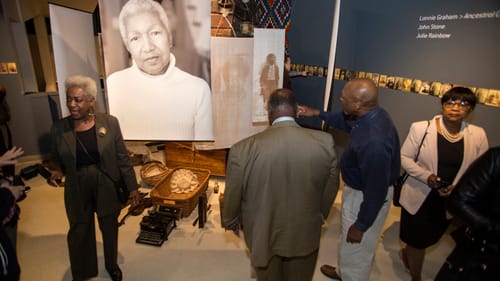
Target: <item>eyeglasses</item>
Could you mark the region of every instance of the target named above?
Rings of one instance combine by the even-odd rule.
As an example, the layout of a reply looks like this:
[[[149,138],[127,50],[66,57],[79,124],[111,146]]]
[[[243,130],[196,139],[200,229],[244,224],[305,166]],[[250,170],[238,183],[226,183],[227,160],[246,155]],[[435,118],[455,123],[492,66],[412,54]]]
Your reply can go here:
[[[451,100],[446,102],[443,104],[444,107],[451,108],[457,105],[460,109],[462,109],[470,106],[470,103],[466,101],[460,100],[462,101],[455,100]]]

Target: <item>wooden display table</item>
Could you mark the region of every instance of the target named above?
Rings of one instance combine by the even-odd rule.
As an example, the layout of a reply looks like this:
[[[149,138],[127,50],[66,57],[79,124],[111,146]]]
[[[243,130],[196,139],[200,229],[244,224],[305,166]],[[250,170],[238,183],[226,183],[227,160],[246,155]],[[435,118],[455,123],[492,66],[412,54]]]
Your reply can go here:
[[[185,167],[201,168],[210,170],[212,175],[219,176],[225,176],[226,163],[228,151],[228,149],[204,150],[198,150],[194,147],[193,142],[165,142],[165,153],[166,165],[168,168]]]

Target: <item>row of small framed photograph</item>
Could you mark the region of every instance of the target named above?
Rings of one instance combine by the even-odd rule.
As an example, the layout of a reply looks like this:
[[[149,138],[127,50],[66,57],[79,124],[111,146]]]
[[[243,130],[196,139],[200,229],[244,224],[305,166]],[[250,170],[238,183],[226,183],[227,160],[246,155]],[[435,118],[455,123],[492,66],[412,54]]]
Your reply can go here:
[[[302,72],[306,71],[308,76],[316,76],[325,77],[327,76],[328,68],[324,66],[317,66],[301,64],[292,64],[291,67],[291,71]]]
[[[0,62],[0,74],[17,74],[17,66],[15,62]]]
[[[392,89],[407,92],[411,92],[426,95],[430,95],[438,97],[442,97],[448,90],[455,86],[462,86],[470,88],[476,95],[478,103],[496,107],[500,107],[500,89],[491,89],[479,87],[473,87],[464,85],[454,84],[446,82],[432,81],[402,77],[376,73],[360,71],[355,71],[338,68],[334,68],[334,79],[339,80],[350,80],[356,78],[368,78],[373,80],[378,87]]]

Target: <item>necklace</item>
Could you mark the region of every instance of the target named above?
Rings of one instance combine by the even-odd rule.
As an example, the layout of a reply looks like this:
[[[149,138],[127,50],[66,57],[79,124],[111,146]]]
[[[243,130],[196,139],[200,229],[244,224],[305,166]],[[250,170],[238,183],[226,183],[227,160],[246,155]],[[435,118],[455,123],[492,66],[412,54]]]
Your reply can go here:
[[[463,123],[458,133],[454,134],[450,133],[447,129],[445,125],[442,120],[441,118],[440,120],[439,125],[439,133],[448,141],[452,143],[454,143],[460,141],[463,137],[464,136]]]

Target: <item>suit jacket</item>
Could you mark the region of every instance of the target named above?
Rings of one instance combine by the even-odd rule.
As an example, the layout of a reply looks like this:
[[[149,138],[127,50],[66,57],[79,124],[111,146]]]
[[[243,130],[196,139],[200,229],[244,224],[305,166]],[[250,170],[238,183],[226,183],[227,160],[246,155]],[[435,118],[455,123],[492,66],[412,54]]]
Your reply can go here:
[[[77,183],[76,148],[76,141],[72,117],[67,117],[54,123],[51,130],[51,168],[60,170],[66,175],[65,186],[65,192],[64,196],[67,215],[70,221],[78,220],[83,217],[80,201]],[[95,116],[95,124],[98,150],[100,162],[99,165],[114,181],[118,181],[122,178],[129,191],[136,190],[138,186],[135,173],[127,150],[124,143],[118,121],[115,117],[106,114],[98,113]],[[108,215],[121,209],[121,204],[118,199],[116,189],[114,184],[110,179],[103,175],[100,181],[102,184],[98,189],[96,206],[98,216]]]
[[[437,175],[438,165],[437,136],[436,119],[443,116],[438,115],[431,120],[427,130],[427,134],[421,148],[420,155],[415,163],[414,158],[418,151],[418,147],[424,135],[428,122],[426,121],[415,122],[411,126],[407,137],[401,148],[401,162],[402,168],[408,172],[409,176],[402,188],[400,200],[401,205],[411,214],[415,214],[418,210],[431,190],[427,184],[427,179],[432,173]],[[457,182],[471,163],[488,149],[488,143],[485,131],[480,127],[469,124],[464,122],[464,157],[459,170],[452,184]]]
[[[275,124],[264,131],[239,142],[230,149],[226,174],[226,185],[224,194],[223,225],[227,227],[234,223],[241,222],[246,242],[251,254],[251,262],[253,266],[266,266],[273,255],[288,257],[307,255],[318,249],[322,224],[328,214],[339,188],[339,177],[333,139],[331,135],[320,131],[302,128],[293,121],[284,121]]]

